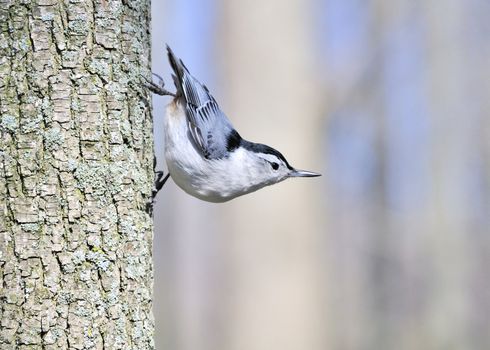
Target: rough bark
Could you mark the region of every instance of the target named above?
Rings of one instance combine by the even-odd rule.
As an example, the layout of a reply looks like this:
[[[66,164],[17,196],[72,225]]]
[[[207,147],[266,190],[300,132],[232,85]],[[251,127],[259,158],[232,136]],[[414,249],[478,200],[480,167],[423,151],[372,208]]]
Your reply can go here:
[[[152,219],[145,209],[153,180],[153,148],[152,123],[140,82],[140,73],[149,73],[149,1],[0,0],[0,322],[0,349],[152,349],[154,324],[151,308],[153,278],[152,261]]]

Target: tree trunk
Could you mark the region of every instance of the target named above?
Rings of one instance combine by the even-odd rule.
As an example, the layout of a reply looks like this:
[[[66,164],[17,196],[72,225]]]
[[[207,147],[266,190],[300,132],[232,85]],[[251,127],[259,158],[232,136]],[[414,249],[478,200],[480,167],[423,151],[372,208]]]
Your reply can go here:
[[[152,123],[140,82],[140,74],[149,74],[149,1],[0,0],[0,303],[0,349],[153,349],[152,284],[152,219],[145,209],[153,180],[153,146]]]

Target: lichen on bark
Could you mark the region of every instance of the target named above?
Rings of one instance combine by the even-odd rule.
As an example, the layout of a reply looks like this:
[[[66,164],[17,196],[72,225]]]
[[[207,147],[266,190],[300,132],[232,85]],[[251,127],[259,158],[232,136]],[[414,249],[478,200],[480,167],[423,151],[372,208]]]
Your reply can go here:
[[[140,74],[148,75],[150,45],[149,36],[150,0],[132,1],[96,0],[92,1],[67,0],[0,0],[0,349],[153,349],[152,289],[153,285],[152,252],[152,219],[145,210],[153,181],[153,142],[151,117],[145,101],[148,97],[140,83]]]

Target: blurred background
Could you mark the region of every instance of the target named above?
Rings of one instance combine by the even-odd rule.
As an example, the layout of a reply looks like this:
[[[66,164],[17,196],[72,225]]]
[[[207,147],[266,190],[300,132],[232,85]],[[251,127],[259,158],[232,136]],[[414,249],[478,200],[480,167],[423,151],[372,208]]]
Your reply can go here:
[[[157,349],[188,350],[287,350],[490,349],[490,3],[485,0],[271,0],[267,1],[167,0],[152,2],[153,71],[162,74],[173,91],[164,43],[168,43],[198,79],[206,84],[244,138],[277,147],[295,167],[321,172],[322,178],[290,180],[224,204],[211,204],[191,198],[170,180],[157,197],[154,255],[155,261],[155,308]],[[154,96],[156,147],[160,168],[164,167],[162,121],[167,98]]]

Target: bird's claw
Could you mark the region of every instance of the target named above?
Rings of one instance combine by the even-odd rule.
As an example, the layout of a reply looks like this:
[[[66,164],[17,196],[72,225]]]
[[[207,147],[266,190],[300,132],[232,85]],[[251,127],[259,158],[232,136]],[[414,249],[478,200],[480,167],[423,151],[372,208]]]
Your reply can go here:
[[[159,79],[158,84],[149,79],[143,75],[141,74],[143,81],[144,86],[148,88],[151,91],[156,94],[163,96],[167,95],[175,97],[174,93],[170,92],[164,88],[164,82],[163,78],[159,75],[155,73],[151,73]]]
[[[170,175],[170,173],[168,173],[164,178],[164,172],[160,170],[158,171],[154,171],[155,177],[153,186],[152,191],[151,198],[148,200],[146,209],[149,214],[152,215],[155,202],[155,199],[157,194],[165,184],[168,179]],[[154,157],[154,170],[156,167],[156,157]]]
[[[155,174],[156,175],[153,189],[152,190],[152,198],[153,200],[164,185],[168,179],[170,175],[170,173],[166,173],[168,174],[164,177],[163,178],[164,172],[162,171],[156,171]]]

